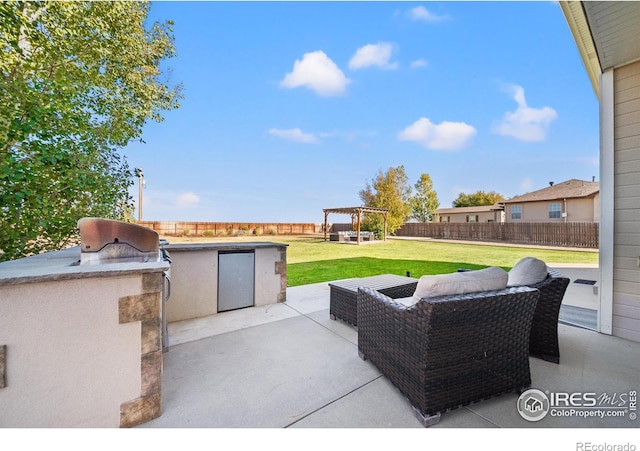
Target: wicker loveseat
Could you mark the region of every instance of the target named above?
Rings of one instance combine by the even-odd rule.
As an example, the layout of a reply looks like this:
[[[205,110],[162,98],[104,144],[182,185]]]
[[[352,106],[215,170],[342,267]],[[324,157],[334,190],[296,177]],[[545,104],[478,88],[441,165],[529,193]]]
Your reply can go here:
[[[416,416],[425,427],[438,422],[442,412],[501,394],[521,391],[531,385],[529,362],[529,337],[531,324],[540,291],[529,287],[516,287],[495,291],[425,298],[408,307],[370,288],[359,288],[357,298],[358,346],[360,357],[370,361],[393,383],[412,405]]]

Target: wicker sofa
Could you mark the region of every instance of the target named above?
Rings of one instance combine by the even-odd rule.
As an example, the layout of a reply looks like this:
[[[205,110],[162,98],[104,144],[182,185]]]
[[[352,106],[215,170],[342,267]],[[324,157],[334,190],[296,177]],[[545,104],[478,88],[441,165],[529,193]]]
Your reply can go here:
[[[329,233],[330,241],[347,242],[353,242],[357,241],[357,231],[341,231]],[[360,231],[360,241],[375,241],[375,236],[374,232],[366,231]]]
[[[399,390],[410,402],[417,417],[425,427],[438,423],[442,412],[501,394],[521,391],[531,385],[529,362],[529,336],[532,321],[540,291],[529,287],[517,287],[496,291],[425,298],[408,307],[370,288],[359,288],[357,298],[358,348],[360,357],[371,361]]]

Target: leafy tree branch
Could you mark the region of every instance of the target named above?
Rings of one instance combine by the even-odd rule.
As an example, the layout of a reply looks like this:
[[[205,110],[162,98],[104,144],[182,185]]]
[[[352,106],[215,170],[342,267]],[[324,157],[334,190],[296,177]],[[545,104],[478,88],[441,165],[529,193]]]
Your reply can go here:
[[[0,46],[4,52],[0,62],[0,187],[0,259],[10,259],[64,247],[73,242],[77,220],[84,216],[98,216],[123,219],[130,210],[129,188],[133,177],[120,149],[132,140],[140,138],[147,120],[162,121],[164,111],[178,108],[182,95],[181,85],[171,85],[161,78],[160,64],[175,55],[172,21],[145,25],[150,6],[148,2],[118,1],[112,2],[0,1]]]

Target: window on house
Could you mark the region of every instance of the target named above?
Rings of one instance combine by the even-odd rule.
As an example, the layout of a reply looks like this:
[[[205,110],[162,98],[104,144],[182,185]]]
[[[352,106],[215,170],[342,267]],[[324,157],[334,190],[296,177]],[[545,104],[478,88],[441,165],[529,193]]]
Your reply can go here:
[[[478,216],[476,215],[467,215],[467,222],[474,223],[474,222],[478,222]]]
[[[518,220],[522,219],[522,206],[520,205],[515,205],[511,206],[511,219],[514,220]]]
[[[549,219],[557,219],[561,218],[561,204],[559,203],[552,203],[550,204],[549,205]]]
[[[440,218],[440,222],[446,223],[450,222],[450,217],[448,216],[441,216]]]

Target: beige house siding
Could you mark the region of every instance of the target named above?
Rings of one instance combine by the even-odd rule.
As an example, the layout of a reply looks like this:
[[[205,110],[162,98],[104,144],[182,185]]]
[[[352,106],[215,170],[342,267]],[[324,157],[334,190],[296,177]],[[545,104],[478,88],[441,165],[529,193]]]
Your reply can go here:
[[[527,202],[508,204],[506,206],[505,222],[597,222],[599,221],[599,196],[597,193],[595,197],[561,200],[533,202]],[[560,204],[561,218],[549,218],[549,204]],[[513,219],[513,206],[521,206],[521,219]],[[561,214],[566,212],[566,218]]]
[[[513,204],[508,204],[506,208],[507,213],[506,216],[506,222],[553,222],[554,220],[549,220],[548,205],[551,202],[545,201],[543,202],[528,202]],[[521,208],[521,212],[520,219],[514,219],[514,207]],[[563,219],[558,219],[556,221],[560,221]]]
[[[640,252],[640,171],[640,61],[614,70],[614,191],[615,195],[614,214],[613,310],[612,329],[613,335],[640,341],[640,278],[638,264]]]
[[[597,193],[596,196],[592,198],[574,199],[567,200],[567,205],[566,209],[567,215],[567,221],[572,222],[599,222],[599,196]]]
[[[455,212],[446,212],[438,213],[435,222],[463,223],[472,222],[469,217],[473,216],[476,222],[503,222],[503,212],[499,211],[495,212],[465,212],[461,213]]]

